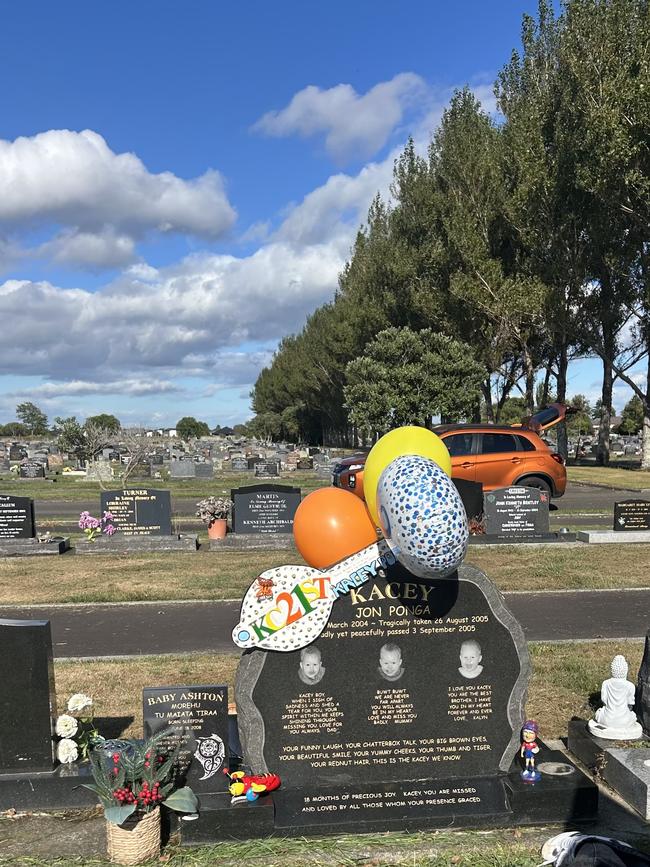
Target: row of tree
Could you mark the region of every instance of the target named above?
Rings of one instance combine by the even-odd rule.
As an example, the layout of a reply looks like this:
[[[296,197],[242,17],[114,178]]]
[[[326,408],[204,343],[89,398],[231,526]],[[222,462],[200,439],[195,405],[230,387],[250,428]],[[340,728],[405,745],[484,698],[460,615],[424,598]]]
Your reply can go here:
[[[424,158],[410,141],[395,165],[389,204],[377,196],[359,233],[333,301],[314,311],[299,334],[283,339],[270,366],[262,370],[252,393],[256,432],[323,442],[349,442],[360,435],[371,438],[402,422],[429,424],[435,414],[446,420],[500,420],[508,397],[521,393],[525,415],[534,412],[536,391],[542,405],[553,391],[558,401],[567,401],[567,369],[572,358],[597,356],[603,369],[598,459],[608,462],[612,391],[616,379],[627,384],[643,407],[644,466],[650,466],[650,403],[647,379],[639,384],[631,369],[648,355],[650,337],[650,19],[648,0],[566,0],[559,15],[543,0],[536,19],[524,17],[521,52],[515,51],[494,85],[501,116],[497,122],[485,112],[468,88],[454,94]],[[567,454],[566,429],[558,433],[560,450]]]

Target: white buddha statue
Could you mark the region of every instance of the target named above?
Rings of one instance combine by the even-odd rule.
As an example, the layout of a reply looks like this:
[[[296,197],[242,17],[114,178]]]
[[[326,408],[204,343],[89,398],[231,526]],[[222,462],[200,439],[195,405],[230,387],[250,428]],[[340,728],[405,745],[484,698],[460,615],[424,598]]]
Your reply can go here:
[[[630,708],[635,703],[635,688],[633,683],[627,680],[628,666],[624,656],[618,655],[611,661],[611,677],[602,683],[601,692],[601,699],[604,706],[596,711],[595,718],[589,721],[588,725],[591,733],[600,738],[616,740],[633,740],[642,737],[642,726],[638,723],[635,713]]]

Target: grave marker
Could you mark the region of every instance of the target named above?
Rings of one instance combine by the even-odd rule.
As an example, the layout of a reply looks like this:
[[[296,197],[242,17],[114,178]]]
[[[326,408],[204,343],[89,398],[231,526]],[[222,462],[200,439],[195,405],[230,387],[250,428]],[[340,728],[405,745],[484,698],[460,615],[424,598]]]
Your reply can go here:
[[[650,501],[641,499],[629,499],[621,501],[615,503],[614,510],[614,523],[613,530],[618,531],[650,530]]]
[[[30,539],[35,537],[34,501],[30,498],[10,495],[0,495],[0,539]]]
[[[252,534],[270,534],[275,533],[288,534],[292,532],[293,520],[301,499],[301,492],[299,488],[288,486],[268,484],[243,487],[231,490],[231,498],[233,502],[232,517],[232,525],[233,533]]]
[[[45,477],[45,465],[35,460],[30,460],[21,463],[19,467],[19,477],[22,479],[26,479],[30,480],[35,479],[41,479]]]
[[[108,511],[113,515],[113,524],[119,530],[119,536],[171,535],[172,531],[171,524],[171,507],[170,492],[166,490],[140,489],[101,491],[101,512]]]
[[[268,460],[263,461],[258,461],[255,465],[255,477],[280,477],[280,469],[278,461]]]
[[[486,493],[484,497],[484,515],[485,533],[502,539],[519,538],[540,538],[549,533],[549,495],[534,488],[520,487],[507,487]]]

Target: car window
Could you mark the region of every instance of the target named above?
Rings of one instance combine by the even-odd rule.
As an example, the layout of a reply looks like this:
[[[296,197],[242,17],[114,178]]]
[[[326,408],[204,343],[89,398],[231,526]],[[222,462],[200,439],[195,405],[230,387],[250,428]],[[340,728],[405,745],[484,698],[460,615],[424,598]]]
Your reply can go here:
[[[523,436],[516,436],[517,441],[520,449],[524,451],[535,451],[536,449],[535,445],[530,440]]]
[[[482,437],[482,454],[488,454],[517,451],[517,447],[515,438],[512,434],[498,433],[484,433]]]
[[[462,432],[444,438],[444,443],[452,457],[459,456],[470,455],[472,452],[472,433]]]

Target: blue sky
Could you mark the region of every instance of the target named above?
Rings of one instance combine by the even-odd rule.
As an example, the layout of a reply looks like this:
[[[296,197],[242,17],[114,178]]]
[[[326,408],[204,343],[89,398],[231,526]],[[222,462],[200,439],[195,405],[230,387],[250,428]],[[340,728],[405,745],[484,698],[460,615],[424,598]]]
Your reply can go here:
[[[171,426],[184,414],[215,424],[234,424],[250,417],[249,390],[283,335],[300,330],[307,314],[332,297],[355,234],[376,191],[387,192],[393,160],[410,134],[423,150],[453,89],[468,83],[492,110],[491,82],[518,43],[522,13],[535,11],[536,3],[522,0],[389,3],[385,2],[263,3],[169,2],[165,0],[48,3],[27,1],[5,7],[0,42],[0,424],[14,419],[16,403],[32,399],[50,416],[115,413],[124,425]],[[592,360],[570,369],[570,391],[599,396],[599,365]],[[629,395],[621,390],[614,402],[619,411]]]

